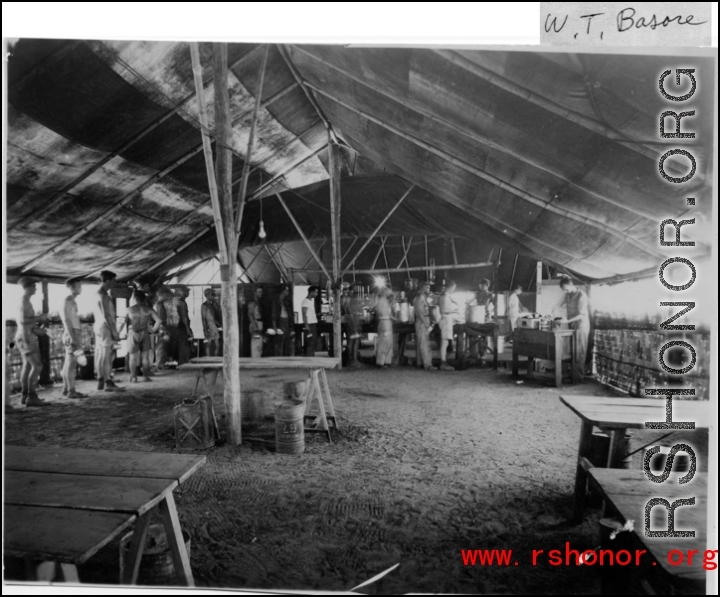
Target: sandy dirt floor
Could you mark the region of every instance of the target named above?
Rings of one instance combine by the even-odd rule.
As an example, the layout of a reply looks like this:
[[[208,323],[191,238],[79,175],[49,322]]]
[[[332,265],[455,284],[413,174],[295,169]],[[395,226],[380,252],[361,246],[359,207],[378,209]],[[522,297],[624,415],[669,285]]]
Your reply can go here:
[[[579,550],[597,547],[599,510],[588,510],[583,525],[569,526],[580,421],[559,399],[559,394],[613,395],[611,390],[593,382],[559,389],[534,381],[518,384],[506,370],[479,369],[451,372],[427,372],[406,367],[327,372],[341,430],[330,445],[321,435],[307,436],[304,455],[275,454],[273,442],[249,441],[238,447],[220,445],[204,451],[208,462],[175,493],[182,524],[192,535],[191,560],[197,586],[347,590],[398,562],[401,566],[385,578],[383,592],[528,593],[598,594],[600,585],[598,569],[575,565],[552,567],[545,561],[531,565],[532,549],[564,549],[566,541]],[[127,384],[127,374],[117,373],[117,380],[128,390],[121,393],[97,393],[92,382],[79,382],[79,391],[92,393],[84,400],[63,400],[59,387],[40,393],[54,404],[48,408],[26,409],[5,419],[6,444],[117,450],[175,452],[172,404],[190,396],[194,381],[193,373],[164,370],[151,383]],[[242,372],[243,389],[263,389],[268,416],[282,392],[282,382],[302,379],[302,372]],[[118,582],[118,542],[102,550],[80,570],[81,580],[106,583]],[[515,566],[463,566],[460,549],[512,548]],[[274,423],[271,415],[244,430],[245,438],[273,439]],[[214,404],[224,430],[222,387],[219,383]],[[652,440],[649,432],[633,432],[632,446]],[[17,394],[10,402],[19,407]]]

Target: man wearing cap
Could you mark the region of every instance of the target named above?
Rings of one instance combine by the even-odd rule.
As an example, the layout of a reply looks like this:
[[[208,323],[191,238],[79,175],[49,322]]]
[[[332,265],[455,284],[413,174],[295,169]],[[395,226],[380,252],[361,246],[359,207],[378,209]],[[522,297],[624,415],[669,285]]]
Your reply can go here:
[[[272,301],[271,308],[271,314],[272,324],[276,334],[274,341],[274,356],[294,356],[294,343],[293,339],[294,333],[291,326],[290,318],[293,312],[292,300],[289,293],[289,288],[283,284],[277,287],[278,296]]]
[[[188,306],[185,299],[189,296],[189,288],[185,286],[180,286],[176,288],[175,297],[175,303],[178,315],[178,321],[176,333],[177,349],[177,358],[178,366],[189,362],[191,353],[190,348],[190,343],[193,340],[194,336],[190,326]]]
[[[37,291],[37,279],[29,277],[22,277],[18,281],[24,292],[18,313],[15,343],[21,355],[22,363],[20,374],[21,384],[21,403],[29,407],[46,406],[50,404],[37,396],[37,384],[43,366],[40,354],[38,335],[43,333],[38,329],[37,325],[47,320],[47,314],[36,315],[30,299]]]
[[[86,396],[76,391],[75,381],[78,358],[75,353],[83,349],[82,332],[76,299],[82,290],[82,281],[78,278],[72,278],[67,280],[65,284],[70,293],[65,299],[61,317],[64,328],[63,337],[63,342],[65,349],[65,359],[61,375],[63,380],[63,395],[69,398],[82,398]]]
[[[430,337],[429,333],[433,326],[432,320],[430,316],[430,309],[427,300],[430,293],[430,282],[420,282],[418,286],[418,292],[413,303],[415,314],[416,348],[417,356],[417,366],[429,370],[437,370],[432,365],[432,356],[430,344]]]
[[[114,391],[121,390],[111,378],[114,344],[120,340],[116,324],[116,315],[113,302],[108,293],[115,283],[116,273],[105,270],[100,273],[101,284],[97,294],[97,298],[94,310],[95,347],[98,385],[98,390]]]
[[[204,292],[205,300],[201,307],[201,315],[204,337],[207,343],[207,356],[218,356],[220,352],[220,342],[219,323],[217,319],[217,311],[215,305],[216,292],[211,288],[207,288]]]

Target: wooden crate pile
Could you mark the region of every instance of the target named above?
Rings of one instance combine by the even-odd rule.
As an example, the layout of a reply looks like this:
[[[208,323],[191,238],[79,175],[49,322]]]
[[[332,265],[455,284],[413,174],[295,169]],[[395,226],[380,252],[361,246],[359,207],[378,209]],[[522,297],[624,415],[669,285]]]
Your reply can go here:
[[[662,333],[655,331],[631,329],[596,329],[594,335],[594,355],[597,379],[602,383],[614,387],[634,396],[645,396],[645,388],[695,388],[695,397],[676,396],[676,399],[690,399],[709,400],[710,337],[708,333]],[[695,348],[697,359],[694,368],[685,375],[670,375],[660,367],[659,352],[663,345],[672,340],[685,340]],[[673,354],[668,350],[665,354],[665,361],[668,366],[678,368],[689,364],[672,361]]]

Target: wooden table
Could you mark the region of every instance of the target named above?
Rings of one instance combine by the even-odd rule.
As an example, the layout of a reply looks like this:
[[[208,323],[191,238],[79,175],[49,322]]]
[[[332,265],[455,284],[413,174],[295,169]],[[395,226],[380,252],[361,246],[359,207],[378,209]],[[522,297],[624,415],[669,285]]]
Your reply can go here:
[[[4,546],[6,554],[35,562],[50,561],[60,565],[63,578],[68,582],[79,582],[76,566],[83,563],[135,522],[135,529],[122,584],[135,584],[151,515],[156,508],[160,512],[180,585],[193,586],[193,578],[173,496],[174,489],[196,471],[205,461],[205,456],[40,447],[24,447],[5,445],[5,513]]]
[[[646,549],[657,564],[646,562],[646,570],[656,565],[673,578],[677,577],[681,580],[706,581],[706,573],[702,567],[703,554],[708,547],[707,542],[708,474],[696,472],[690,484],[680,485],[672,477],[661,485],[650,482],[642,471],[601,468],[589,469],[590,481],[598,488],[603,498],[615,508],[624,522],[634,520],[634,540],[642,548]],[[646,537],[644,533],[645,506],[653,497],[662,497],[671,502],[675,500],[696,496],[696,506],[683,506],[675,511],[675,530],[695,530],[695,538],[672,538]],[[667,529],[667,520],[662,505],[652,509],[651,520],[653,530]],[[681,566],[671,566],[668,561],[668,552],[680,549],[686,558]],[[698,550],[691,564],[687,566],[687,550]]]
[[[455,324],[453,331],[457,338],[458,356],[462,368],[466,360],[469,347],[470,338],[484,336],[493,338],[493,368],[498,369],[498,337],[509,334],[509,324],[505,318],[498,321],[493,321],[485,323],[475,323]]]
[[[532,369],[533,359],[536,358],[555,362],[555,387],[562,387],[562,360],[571,360],[572,381],[576,384],[579,380],[577,367],[575,330],[568,330],[546,331],[516,327],[514,331],[512,371],[513,376],[518,376],[519,362],[519,355],[528,356],[527,373],[528,378],[532,378]]]
[[[336,369],[338,365],[338,360],[334,358],[320,357],[265,357],[256,359],[252,358],[239,358],[239,370],[284,370],[288,369],[297,370]],[[196,395],[199,383],[202,381],[207,395],[213,398],[218,375],[222,373],[223,367],[223,357],[200,357],[190,359],[190,363],[178,366],[178,370],[184,371],[188,370],[196,371],[196,383],[193,395]]]
[[[591,467],[587,458],[589,454],[593,426],[598,426],[610,436],[610,447],[607,468],[618,468],[625,456],[622,452],[622,441],[628,428],[645,429],[645,422],[666,421],[665,411],[666,403],[665,399],[627,398],[618,398],[576,395],[574,396],[561,396],[559,400],[580,417],[582,424],[579,444],[576,476],[573,520],[578,523],[582,520],[587,482],[587,472]],[[691,401],[674,399],[673,404],[673,421],[694,421],[696,428],[708,428],[712,419],[709,401]]]

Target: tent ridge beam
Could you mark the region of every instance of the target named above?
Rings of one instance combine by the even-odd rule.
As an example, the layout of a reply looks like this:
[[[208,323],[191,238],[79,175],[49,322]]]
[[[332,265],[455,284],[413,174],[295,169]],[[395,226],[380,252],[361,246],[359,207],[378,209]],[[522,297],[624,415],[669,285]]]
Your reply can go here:
[[[317,92],[349,110],[407,140],[412,143],[466,171],[532,204],[542,208],[550,212],[601,230],[630,244],[654,257],[663,256],[656,248],[647,245],[616,229],[586,217],[577,215],[565,209],[554,206],[551,202],[540,199],[480,169],[475,167],[444,151],[430,144],[404,132],[396,127],[344,102],[321,90],[315,88]]]
[[[600,200],[621,208],[638,216],[654,220],[656,214],[636,210],[623,203],[599,194],[595,191],[567,178],[566,176],[536,162],[527,156],[522,155],[495,142],[486,136],[458,125],[419,106],[400,99],[390,91],[385,91],[372,85],[342,68],[316,56],[303,47],[298,46],[297,50],[312,59],[336,71],[354,82],[390,99],[417,113],[430,120],[449,128],[454,132],[508,155],[536,169],[547,173],[558,178],[565,184],[590,194]]]

